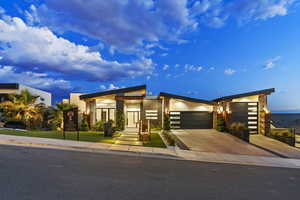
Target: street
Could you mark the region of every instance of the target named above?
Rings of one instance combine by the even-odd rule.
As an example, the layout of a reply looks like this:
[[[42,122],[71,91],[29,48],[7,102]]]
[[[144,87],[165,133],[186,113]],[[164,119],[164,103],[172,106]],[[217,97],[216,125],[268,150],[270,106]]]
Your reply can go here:
[[[130,200],[139,199],[153,200],[166,199],[226,199],[230,200],[239,199],[298,199],[300,194],[300,170],[295,169],[263,167],[210,163],[153,158],[94,153],[21,147],[0,145],[0,200],[64,200],[68,199],[73,200],[126,199]]]

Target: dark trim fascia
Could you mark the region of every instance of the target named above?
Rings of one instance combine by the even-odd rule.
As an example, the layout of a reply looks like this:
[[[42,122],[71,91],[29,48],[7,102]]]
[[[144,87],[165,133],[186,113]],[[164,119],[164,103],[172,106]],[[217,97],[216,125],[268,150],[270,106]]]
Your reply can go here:
[[[17,89],[15,90],[19,89],[19,84],[17,83],[0,83],[0,89]]]
[[[198,103],[213,105],[217,104],[214,102],[201,99],[194,98],[183,96],[171,94],[169,93],[161,92],[159,95],[159,97],[166,97],[170,98],[179,99],[191,102]]]
[[[238,94],[234,95],[226,96],[212,100],[215,102],[225,101],[229,101],[233,99],[246,97],[258,95],[264,94],[262,95],[269,95],[274,92],[275,92],[275,88],[271,88],[269,89],[261,90],[250,92]]]
[[[84,99],[98,97],[109,95],[115,94],[119,94],[124,93],[137,91],[145,89],[146,91],[146,85],[139,85],[141,86],[136,86],[132,87],[124,88],[112,90],[101,92],[93,93],[82,95],[81,94],[80,99]]]

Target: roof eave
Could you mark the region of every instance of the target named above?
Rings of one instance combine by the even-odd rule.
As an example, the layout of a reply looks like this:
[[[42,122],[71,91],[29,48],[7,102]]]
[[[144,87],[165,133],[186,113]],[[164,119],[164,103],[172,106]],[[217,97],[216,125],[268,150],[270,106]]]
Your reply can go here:
[[[100,92],[87,94],[81,95],[80,98],[81,100],[86,99],[99,97],[104,96],[123,93],[130,92],[132,92],[142,90],[146,90],[146,85],[138,85],[140,86],[135,86],[131,87],[118,89],[105,91],[104,92]]]
[[[166,97],[170,98],[179,99],[195,103],[199,103],[211,105],[215,105],[216,103],[211,101],[200,99],[194,98],[183,96],[171,94],[169,93],[161,92],[159,95],[159,97]]]
[[[260,95],[270,95],[270,94],[275,92],[275,88],[271,88],[269,89],[261,90],[250,92],[238,94],[234,95],[226,96],[212,100],[215,102],[225,101],[229,101],[233,99],[241,98],[246,97]]]

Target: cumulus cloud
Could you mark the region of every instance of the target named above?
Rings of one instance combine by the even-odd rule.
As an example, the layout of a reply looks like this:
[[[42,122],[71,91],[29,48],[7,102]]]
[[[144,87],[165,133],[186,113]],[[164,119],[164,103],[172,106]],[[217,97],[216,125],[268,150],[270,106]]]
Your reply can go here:
[[[236,70],[235,70],[231,68],[227,68],[226,70],[225,68],[224,74],[227,75],[232,75],[236,73]]]
[[[0,64],[0,80],[3,82],[16,82],[30,86],[37,88],[44,89],[53,89],[60,88],[58,89],[68,90],[72,89],[70,82],[62,79],[55,79],[48,76],[47,74],[43,73],[36,73],[31,71],[17,72],[15,68],[12,66],[1,66]]]
[[[259,20],[263,20],[277,16],[282,16],[287,14],[288,10],[296,0],[240,0],[236,1],[216,0],[134,0],[127,1],[113,0],[106,1],[92,0],[87,1],[83,0],[71,0],[67,1],[45,0],[40,6],[31,6],[29,10],[26,14],[29,23],[37,23],[48,26],[52,29],[58,32],[62,32],[71,31],[82,34],[101,41],[110,46],[112,54],[116,50],[128,53],[137,53],[149,56],[155,52],[147,50],[154,48],[158,48],[165,49],[159,43],[162,41],[175,41],[179,44],[186,41],[179,37],[184,33],[198,29],[199,26],[206,25],[215,28],[219,28],[225,25],[229,18],[234,18],[239,21]]]
[[[38,27],[28,26],[22,19],[14,17],[16,18],[8,18],[5,20],[0,20],[0,54],[2,58],[0,64],[5,65],[10,65],[29,70],[33,70],[37,66],[43,71],[49,70],[50,71],[62,73],[76,78],[77,79],[83,79],[91,81],[99,81],[114,80],[126,77],[138,76],[146,73],[152,70],[153,64],[151,59],[143,58],[132,62],[122,63],[115,61],[110,61],[103,59],[100,53],[92,51],[88,46],[78,45],[56,35],[46,27]]]
[[[268,70],[273,68],[273,66],[274,68],[276,64],[281,58],[281,56],[277,56],[277,57],[272,58],[266,61],[266,62],[263,68],[264,70]]]
[[[249,0],[240,0],[234,3],[231,3],[230,8],[230,10],[234,11],[234,13],[243,19],[247,19],[247,20],[251,19],[258,20],[263,20],[277,16],[283,16],[287,14],[288,10],[288,8],[296,1],[294,0],[255,0],[257,1]]]
[[[92,0],[87,1],[81,0],[58,1],[56,0],[45,0],[41,6],[38,6],[36,10],[32,10],[33,16],[38,16],[38,21],[52,28],[57,31],[72,31],[80,33],[102,41],[120,50],[127,51],[134,51],[136,47],[142,46],[146,41],[155,43],[162,39],[173,41],[176,40],[178,35],[183,31],[194,26],[195,22],[189,15],[189,11],[187,7],[188,0],[161,0],[157,1],[149,0],[142,1],[138,0],[123,1],[115,0],[106,1]]]
[[[248,21],[253,20],[264,20],[278,16],[283,16],[287,14],[289,9],[297,0],[240,0],[236,1],[214,0],[200,0],[195,2],[191,8],[191,13],[197,18],[200,23],[205,24],[212,27],[217,28],[224,26],[229,18],[234,18],[240,22]]]

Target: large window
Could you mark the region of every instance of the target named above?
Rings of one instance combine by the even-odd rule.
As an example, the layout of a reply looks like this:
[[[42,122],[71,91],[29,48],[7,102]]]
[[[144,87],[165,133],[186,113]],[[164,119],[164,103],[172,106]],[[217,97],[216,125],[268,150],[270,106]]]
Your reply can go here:
[[[109,120],[111,120],[115,121],[115,108],[97,108],[96,111],[96,121],[105,121],[105,122]]]

